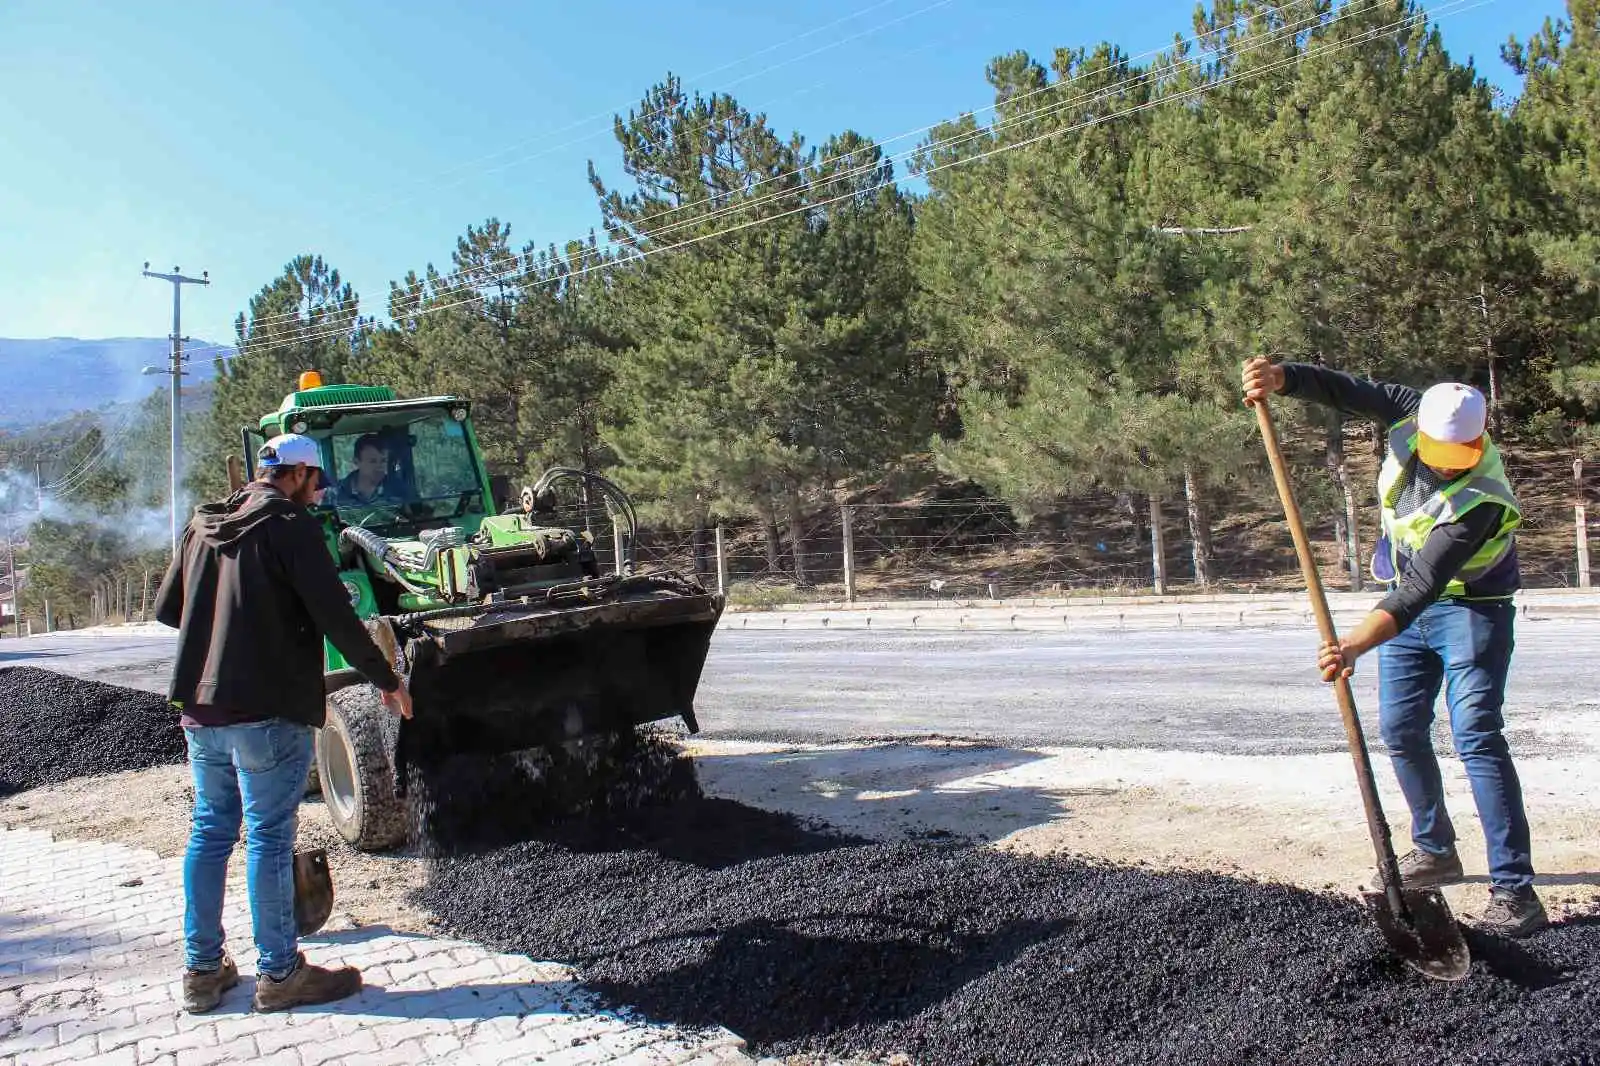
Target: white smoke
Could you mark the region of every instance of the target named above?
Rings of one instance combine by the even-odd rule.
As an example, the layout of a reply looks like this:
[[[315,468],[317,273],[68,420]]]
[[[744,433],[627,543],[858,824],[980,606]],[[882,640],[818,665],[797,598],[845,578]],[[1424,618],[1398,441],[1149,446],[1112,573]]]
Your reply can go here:
[[[122,502],[106,506],[94,505],[74,496],[70,484],[62,493],[52,493],[47,484],[42,494],[34,477],[23,475],[14,470],[0,470],[0,515],[4,515],[5,535],[24,541],[31,527],[42,519],[90,528],[115,536],[130,554],[168,549],[171,542],[170,512],[166,506],[138,505]],[[186,521],[192,507],[185,495],[181,501],[180,521]],[[131,496],[139,496],[136,485]]]

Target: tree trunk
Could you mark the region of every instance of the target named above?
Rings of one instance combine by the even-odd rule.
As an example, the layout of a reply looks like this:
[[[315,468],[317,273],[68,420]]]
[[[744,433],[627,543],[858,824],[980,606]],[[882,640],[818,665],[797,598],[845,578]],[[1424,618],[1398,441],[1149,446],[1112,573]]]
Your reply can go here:
[[[1486,284],[1480,281],[1479,299],[1483,322],[1484,345],[1487,363],[1489,391],[1488,402],[1488,422],[1491,433],[1498,435],[1501,429],[1500,420],[1500,386],[1496,355],[1493,342],[1493,336],[1487,302]]]
[[[1201,588],[1208,588],[1213,582],[1213,549],[1211,539],[1211,519],[1203,488],[1191,465],[1186,464],[1184,471],[1184,484],[1187,507],[1187,516],[1192,549],[1192,560],[1194,580]]]
[[[1151,494],[1149,498],[1150,534],[1152,557],[1154,590],[1157,595],[1165,595],[1167,588],[1167,581],[1164,538],[1161,523],[1161,499],[1155,494]]]
[[[765,539],[767,566],[770,573],[777,574],[781,572],[781,547],[778,529],[773,509],[769,506],[763,508],[761,517]]]
[[[788,510],[789,524],[794,573],[798,585],[805,586],[810,584],[806,564],[802,502],[798,490],[791,490]]]
[[[1360,592],[1363,587],[1359,529],[1360,517],[1353,486],[1346,466],[1342,432],[1345,419],[1339,412],[1330,409],[1326,416],[1324,460],[1325,468],[1341,494],[1343,506],[1335,518],[1335,530],[1340,550],[1340,559],[1350,575],[1351,591]]]

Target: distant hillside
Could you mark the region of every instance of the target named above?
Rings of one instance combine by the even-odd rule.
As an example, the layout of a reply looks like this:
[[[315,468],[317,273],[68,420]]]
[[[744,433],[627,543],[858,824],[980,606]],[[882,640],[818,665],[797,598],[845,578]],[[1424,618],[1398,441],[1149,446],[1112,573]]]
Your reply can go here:
[[[96,410],[106,405],[136,401],[167,385],[167,377],[141,374],[143,366],[166,366],[170,341],[164,338],[120,338],[85,340],[70,338],[26,339],[0,339],[0,378],[6,385],[0,396],[0,429],[19,429],[46,423],[80,411]],[[190,359],[186,383],[199,384],[215,376],[210,352]],[[189,348],[212,347],[208,341],[193,340]]]

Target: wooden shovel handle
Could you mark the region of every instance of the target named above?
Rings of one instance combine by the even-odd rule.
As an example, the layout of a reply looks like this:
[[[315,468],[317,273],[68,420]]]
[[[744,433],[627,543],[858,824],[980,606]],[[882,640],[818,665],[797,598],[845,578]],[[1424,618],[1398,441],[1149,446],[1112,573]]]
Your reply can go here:
[[[1383,886],[1392,910],[1400,917],[1407,918],[1407,911],[1399,890],[1399,876],[1390,833],[1377,792],[1367,745],[1362,731],[1349,680],[1341,675],[1333,684],[1355,770],[1376,857],[1385,882]],[[1311,548],[1267,402],[1259,399],[1253,403],[1281,503],[1283,507],[1323,642],[1337,643],[1338,638],[1325,592]]]

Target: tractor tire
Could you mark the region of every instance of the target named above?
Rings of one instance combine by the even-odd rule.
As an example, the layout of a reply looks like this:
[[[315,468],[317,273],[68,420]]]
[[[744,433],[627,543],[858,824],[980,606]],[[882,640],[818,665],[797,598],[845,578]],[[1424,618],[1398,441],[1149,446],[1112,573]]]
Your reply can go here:
[[[389,751],[382,724],[387,712],[374,685],[358,685],[336,692],[327,701],[327,718],[317,745],[317,762],[324,803],[335,831],[361,852],[388,849],[402,842],[406,834],[406,804],[396,795]]]

